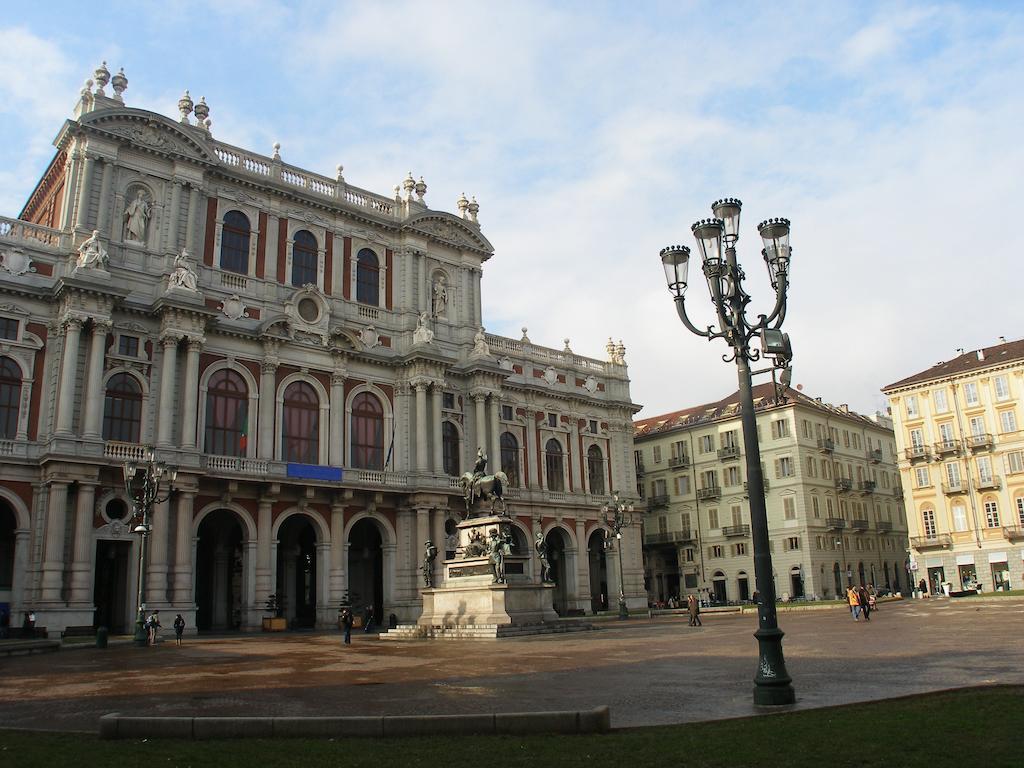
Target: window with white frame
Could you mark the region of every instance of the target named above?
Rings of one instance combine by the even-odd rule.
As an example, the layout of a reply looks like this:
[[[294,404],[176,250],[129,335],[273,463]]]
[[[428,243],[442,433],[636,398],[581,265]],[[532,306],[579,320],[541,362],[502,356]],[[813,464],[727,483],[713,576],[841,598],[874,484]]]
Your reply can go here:
[[[933,392],[933,397],[934,409],[936,413],[943,413],[948,412],[949,408],[946,391],[945,389],[938,389]]]
[[[989,499],[984,502],[984,508],[986,524],[987,528],[998,528],[1000,525],[999,518],[998,505],[997,501],[993,499]]]
[[[794,497],[790,496],[783,497],[784,517],[787,520],[796,520],[796,506]]]
[[[961,479],[960,464],[957,460],[953,462],[947,462],[944,466],[947,482],[950,487],[955,489],[961,487]]]
[[[813,478],[817,478],[817,464],[815,458],[811,456],[807,456],[807,473],[809,477]]]
[[[725,471],[725,484],[728,486],[737,486],[741,484],[740,468],[736,466],[730,466]]]
[[[654,463],[662,463],[662,455],[661,446],[655,445],[653,448],[653,459]]]
[[[820,504],[819,499],[817,495],[811,496],[812,513],[815,518],[820,518]]]
[[[675,491],[677,495],[688,495],[690,492],[690,478],[686,475],[682,475],[675,478]]]
[[[905,410],[908,418],[915,418],[919,416],[918,403],[916,395],[907,395],[905,399]]]
[[[1017,425],[1015,413],[1013,410],[1005,410],[1000,412],[999,416],[1001,431],[1003,433],[1015,432],[1017,429]]]
[[[919,428],[910,429],[909,437],[910,435],[910,442],[913,449],[922,449],[924,445],[924,440],[923,431]]]
[[[974,382],[968,382],[963,385],[965,402],[968,406],[980,404],[977,384]]]
[[[1014,451],[1006,454],[1006,465],[1008,474],[1016,474],[1024,472],[1024,451]]]
[[[747,553],[747,544],[742,542],[734,544],[733,551],[734,556],[745,556]]]
[[[915,471],[916,487],[921,488],[925,488],[931,486],[930,473],[928,467],[916,467]]]
[[[788,477],[792,477],[795,475],[792,458],[788,456],[783,456],[775,459],[775,472],[776,478]]]
[[[937,535],[934,510],[930,509],[924,509],[922,512],[922,529],[926,538],[934,539]]]
[[[1018,518],[1018,525],[1024,527],[1024,495],[1016,496],[1015,502]]]
[[[980,416],[975,416],[970,418],[969,423],[970,431],[971,435],[977,437],[982,436],[986,433],[984,417]]]
[[[976,461],[977,463],[978,473],[980,482],[985,483],[991,483],[994,479],[991,458],[987,456],[979,456]]]
[[[800,548],[800,542],[799,537],[786,537],[786,551],[799,550]]]
[[[940,441],[947,446],[952,446],[954,439],[954,432],[952,422],[945,422],[940,424],[939,425],[939,431]]]
[[[709,509],[708,514],[708,525],[710,529],[719,529],[718,509]]]
[[[720,545],[714,545],[709,548],[709,557],[712,559],[723,558],[723,547]]]
[[[719,437],[722,448],[734,448],[738,447],[738,437],[737,430],[729,430],[720,433]]]
[[[789,421],[786,419],[780,419],[771,421],[772,435],[773,439],[778,439],[789,436],[790,432],[789,427]]]
[[[714,440],[712,435],[702,435],[699,440],[700,451],[702,454],[714,451]]]
[[[739,505],[732,505],[731,510],[732,526],[739,526],[743,524],[742,511],[742,507]]]
[[[675,459],[684,459],[688,457],[687,444],[685,441],[677,441],[672,444],[672,457]]]
[[[959,532],[967,531],[967,522],[966,507],[962,504],[958,503],[953,505],[951,509],[954,531]]]
[[[1008,399],[1010,395],[1007,377],[1004,375],[994,377],[993,384],[996,399],[1001,401]]]

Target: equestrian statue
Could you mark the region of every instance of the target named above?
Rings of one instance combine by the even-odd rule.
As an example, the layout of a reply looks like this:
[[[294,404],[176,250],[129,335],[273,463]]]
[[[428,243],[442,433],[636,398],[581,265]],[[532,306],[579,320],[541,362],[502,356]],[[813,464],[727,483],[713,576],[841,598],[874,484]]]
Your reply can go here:
[[[485,500],[490,502],[490,512],[494,515],[496,503],[500,503],[500,513],[507,515],[506,506],[503,497],[503,490],[508,484],[508,478],[503,472],[499,471],[491,475],[486,474],[487,456],[482,453],[482,449],[478,448],[477,458],[473,472],[466,472],[461,476],[460,481],[466,507],[466,517],[470,517],[472,504],[478,500]]]

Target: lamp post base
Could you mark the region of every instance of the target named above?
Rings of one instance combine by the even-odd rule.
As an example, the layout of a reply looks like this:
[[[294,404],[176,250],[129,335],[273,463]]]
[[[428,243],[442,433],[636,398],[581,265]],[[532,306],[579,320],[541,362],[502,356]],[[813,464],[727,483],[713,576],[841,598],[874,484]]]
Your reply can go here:
[[[618,617],[621,620],[625,620],[629,618],[629,614],[627,606],[624,597],[620,597],[618,605],[619,610]]]
[[[148,642],[148,636],[144,625],[145,621],[141,613],[140,614],[135,621],[135,631],[133,637],[134,644],[140,646],[145,646]]]
[[[795,704],[795,691],[792,685],[792,681],[785,667],[781,641],[784,633],[777,628],[758,629],[754,634],[759,644],[759,664],[758,671],[754,679],[755,686],[753,692],[754,704],[760,706],[779,706]]]

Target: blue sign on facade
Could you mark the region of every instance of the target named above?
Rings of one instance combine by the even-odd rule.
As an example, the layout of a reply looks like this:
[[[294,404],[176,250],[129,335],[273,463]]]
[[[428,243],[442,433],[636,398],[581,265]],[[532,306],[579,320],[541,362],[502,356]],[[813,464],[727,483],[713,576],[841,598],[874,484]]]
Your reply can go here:
[[[343,472],[342,468],[329,466],[288,463],[286,471],[287,477],[305,479],[339,482],[342,480]]]

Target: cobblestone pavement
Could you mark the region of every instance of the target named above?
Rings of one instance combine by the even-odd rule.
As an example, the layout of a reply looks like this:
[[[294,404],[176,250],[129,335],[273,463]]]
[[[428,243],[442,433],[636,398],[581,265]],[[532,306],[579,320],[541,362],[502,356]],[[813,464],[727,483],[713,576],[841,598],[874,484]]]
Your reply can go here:
[[[684,616],[630,618],[628,622],[602,622],[598,631],[498,641],[438,641],[384,642],[356,632],[351,646],[343,647],[339,633],[187,638],[182,648],[167,640],[153,648],[118,645],[102,650],[91,648],[0,660],[0,724],[11,727],[95,731],[101,714],[114,711],[143,715],[379,715],[564,710],[610,705],[614,727],[675,723],[754,714],[751,690],[756,664],[756,615],[704,615],[704,628],[689,628]],[[985,683],[1024,683],[1024,600],[977,602],[967,599],[885,603],[869,622],[855,622],[843,607],[779,613],[786,659],[801,709]]]

